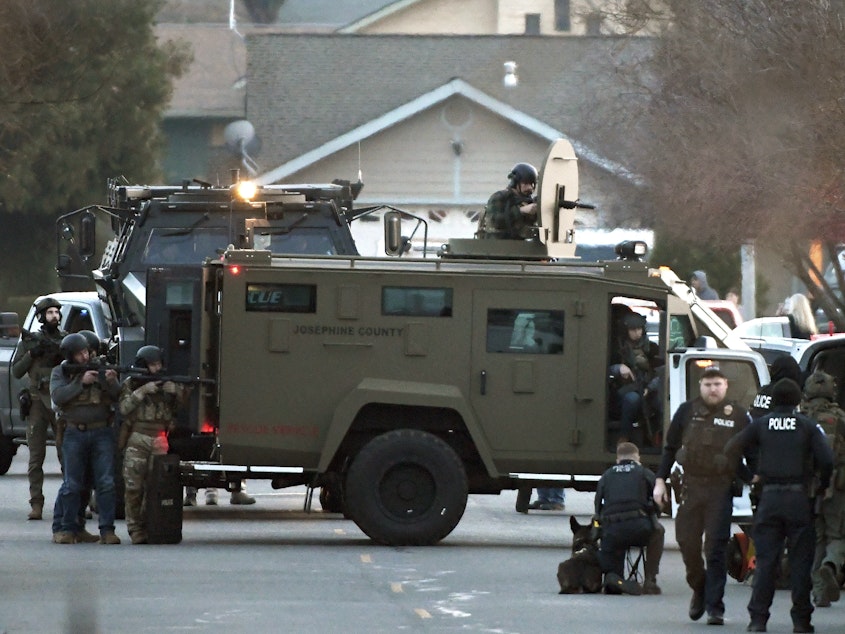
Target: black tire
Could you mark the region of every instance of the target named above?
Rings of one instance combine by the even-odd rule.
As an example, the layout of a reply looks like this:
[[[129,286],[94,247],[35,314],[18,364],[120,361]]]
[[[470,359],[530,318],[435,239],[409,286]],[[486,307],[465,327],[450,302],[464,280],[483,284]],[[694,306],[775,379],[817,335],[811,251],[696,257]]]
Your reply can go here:
[[[450,533],[461,519],[467,502],[468,484],[464,467],[454,450],[438,437],[426,432],[405,429],[389,432],[376,437],[363,447],[351,463],[346,480],[346,510],[362,531],[375,541],[383,544],[396,546],[429,545],[437,543]]]
[[[330,513],[344,513],[345,509],[342,485],[338,482],[333,481],[322,486],[320,490],[319,499],[320,504],[323,510]]]
[[[17,445],[14,444],[12,437],[0,434],[0,475],[5,475],[8,471],[10,467],[17,450]]]

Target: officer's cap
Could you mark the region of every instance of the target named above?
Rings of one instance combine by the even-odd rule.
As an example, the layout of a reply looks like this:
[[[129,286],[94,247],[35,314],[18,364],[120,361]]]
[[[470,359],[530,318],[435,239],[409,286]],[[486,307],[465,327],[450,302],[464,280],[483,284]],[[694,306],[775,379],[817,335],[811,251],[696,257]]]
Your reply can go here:
[[[709,365],[703,372],[701,376],[702,379],[707,378],[720,377],[726,379],[728,378],[718,365]]]
[[[772,407],[783,406],[796,406],[801,402],[802,398],[801,390],[797,383],[791,379],[785,378],[780,380],[773,386],[772,397]]]

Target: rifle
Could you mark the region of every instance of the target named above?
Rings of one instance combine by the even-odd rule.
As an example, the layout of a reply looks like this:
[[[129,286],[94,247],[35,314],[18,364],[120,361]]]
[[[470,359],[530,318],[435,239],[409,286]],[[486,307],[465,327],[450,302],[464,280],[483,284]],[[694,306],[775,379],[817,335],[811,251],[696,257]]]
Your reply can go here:
[[[65,362],[61,366],[66,375],[75,375],[91,371],[97,371],[101,379],[104,378],[104,375],[107,370],[114,370],[118,375],[130,373],[135,374],[145,370],[131,366],[123,366],[105,363],[91,362],[82,364],[70,363]]]
[[[21,339],[27,350],[33,358],[44,357],[51,357],[58,360],[54,365],[58,363],[62,357],[59,342],[53,340],[44,336],[38,332],[32,332],[26,329],[21,329]]]
[[[207,384],[212,385],[217,384],[215,380],[186,375],[147,374],[133,374],[131,379],[140,386],[150,382],[154,382],[160,385],[166,382],[171,382],[179,384]],[[136,373],[140,370],[135,368]]]

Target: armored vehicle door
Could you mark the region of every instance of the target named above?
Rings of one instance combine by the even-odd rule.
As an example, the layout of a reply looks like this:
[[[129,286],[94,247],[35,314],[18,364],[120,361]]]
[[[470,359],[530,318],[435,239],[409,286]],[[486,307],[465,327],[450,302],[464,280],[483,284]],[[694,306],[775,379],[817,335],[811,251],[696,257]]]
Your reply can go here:
[[[200,360],[201,278],[203,269],[193,266],[150,268],[147,273],[147,283],[145,343],[158,346],[163,349],[165,357],[165,372],[170,375],[198,376]],[[198,385],[192,391],[190,407],[184,412],[180,412],[179,424],[195,431],[199,428],[196,418],[198,391]]]
[[[579,361],[579,320],[575,315],[575,294],[543,291],[483,291],[473,293],[473,321],[471,401],[501,471],[522,471],[531,466],[539,470],[553,470],[555,456],[572,451],[577,412],[575,398]],[[544,465],[528,461],[549,461]]]

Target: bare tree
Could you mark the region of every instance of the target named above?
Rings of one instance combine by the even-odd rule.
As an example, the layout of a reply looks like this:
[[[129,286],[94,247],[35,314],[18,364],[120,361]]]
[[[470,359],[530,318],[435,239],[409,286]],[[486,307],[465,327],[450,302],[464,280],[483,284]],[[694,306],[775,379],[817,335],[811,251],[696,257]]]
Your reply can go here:
[[[835,245],[845,240],[843,204],[845,169],[845,70],[840,59],[845,46],[845,15],[841,1],[829,0],[618,0],[610,10],[613,20],[633,31],[655,34],[653,54],[636,68],[625,69],[632,82],[624,117],[639,130],[632,161],[648,185],[654,205],[653,220],[668,235],[696,237],[730,247],[755,239],[780,249],[785,265],[803,282],[840,329],[845,329],[845,305],[842,301],[843,280]],[[838,294],[823,281],[807,255],[809,242],[820,240],[837,270]]]

